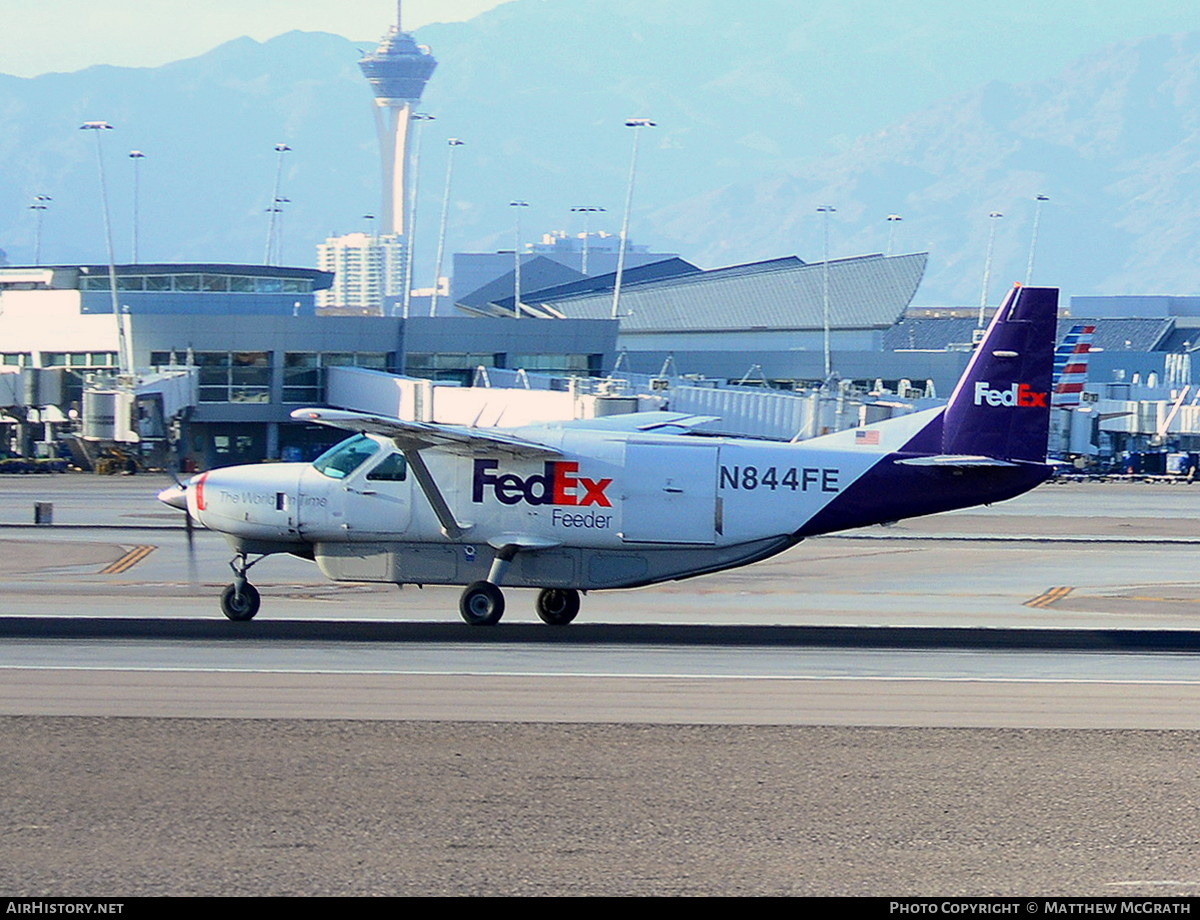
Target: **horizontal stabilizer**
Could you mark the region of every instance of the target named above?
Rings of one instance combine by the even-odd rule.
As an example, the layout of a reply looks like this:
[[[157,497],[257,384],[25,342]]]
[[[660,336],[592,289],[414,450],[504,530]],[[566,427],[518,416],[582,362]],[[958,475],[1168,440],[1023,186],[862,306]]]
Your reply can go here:
[[[895,461],[898,465],[927,467],[954,468],[1014,467],[1018,464],[993,458],[981,456],[953,455],[934,455],[904,459]]]

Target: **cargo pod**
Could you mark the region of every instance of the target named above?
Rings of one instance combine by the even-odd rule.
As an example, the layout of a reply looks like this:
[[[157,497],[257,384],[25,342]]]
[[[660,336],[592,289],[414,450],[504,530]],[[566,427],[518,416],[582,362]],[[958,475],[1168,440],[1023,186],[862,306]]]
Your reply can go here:
[[[670,450],[664,450],[661,442],[654,444],[629,442],[626,447],[622,500],[623,541],[634,543],[714,544],[716,536],[716,494],[718,459],[718,445],[673,443]]]

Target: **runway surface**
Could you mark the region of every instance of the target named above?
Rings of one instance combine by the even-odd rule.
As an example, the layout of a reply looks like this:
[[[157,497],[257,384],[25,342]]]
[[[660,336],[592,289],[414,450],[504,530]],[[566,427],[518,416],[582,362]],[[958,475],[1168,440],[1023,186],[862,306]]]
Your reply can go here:
[[[178,515],[150,500],[160,482],[69,477],[0,478],[0,553],[7,573],[0,619],[0,737],[15,776],[1,799],[0,863],[14,893],[553,893],[1176,894],[1200,890],[1193,811],[1200,684],[1200,578],[1195,569],[1200,486],[1052,485],[1005,505],[806,542],[783,556],[742,570],[648,589],[588,595],[578,623],[561,631],[536,624],[529,592],[511,591],[505,622],[481,633],[456,622],[457,590],[331,584],[301,560],[271,558],[254,570],[265,604],[254,624],[226,624],[215,609],[230,553],[216,535],[198,533],[190,562]],[[56,527],[31,527],[33,500],[54,500]]]

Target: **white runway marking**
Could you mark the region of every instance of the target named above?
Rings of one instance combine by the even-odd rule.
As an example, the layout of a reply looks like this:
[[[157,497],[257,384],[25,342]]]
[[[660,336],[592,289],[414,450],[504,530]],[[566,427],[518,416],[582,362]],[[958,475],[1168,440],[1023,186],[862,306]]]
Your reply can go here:
[[[131,643],[19,640],[0,649],[0,668],[25,669],[388,675],[515,676],[548,679],[579,677],[750,680],[920,681],[1082,684],[1151,684],[1189,686],[1200,684],[1196,655],[1134,653],[887,650],[600,646],[596,647],[510,647],[427,643],[282,645],[274,643]]]

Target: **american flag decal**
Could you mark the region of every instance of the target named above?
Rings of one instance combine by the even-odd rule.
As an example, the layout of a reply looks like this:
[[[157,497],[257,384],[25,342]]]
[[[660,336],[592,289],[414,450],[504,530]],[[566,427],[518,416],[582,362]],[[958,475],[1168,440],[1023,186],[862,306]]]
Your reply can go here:
[[[875,429],[861,429],[855,431],[855,441],[856,445],[878,445],[880,442],[880,432]]]

